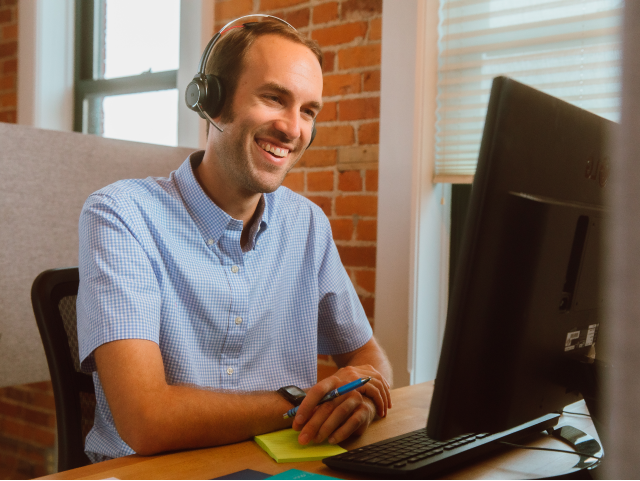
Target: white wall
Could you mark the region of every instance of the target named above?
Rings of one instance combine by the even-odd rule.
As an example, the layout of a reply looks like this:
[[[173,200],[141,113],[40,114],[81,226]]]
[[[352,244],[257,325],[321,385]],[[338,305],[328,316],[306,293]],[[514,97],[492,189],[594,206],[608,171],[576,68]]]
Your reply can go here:
[[[17,119],[19,124],[55,130],[71,131],[73,127],[74,29],[74,0],[20,0],[18,7],[19,15],[18,36],[18,106]]]
[[[399,387],[435,378],[445,312],[448,269],[448,234],[450,187],[432,183],[434,155],[435,95],[437,67],[437,24],[438,2],[418,0],[385,0],[383,4],[378,219],[375,321],[376,337],[387,352],[394,369],[394,386]]]

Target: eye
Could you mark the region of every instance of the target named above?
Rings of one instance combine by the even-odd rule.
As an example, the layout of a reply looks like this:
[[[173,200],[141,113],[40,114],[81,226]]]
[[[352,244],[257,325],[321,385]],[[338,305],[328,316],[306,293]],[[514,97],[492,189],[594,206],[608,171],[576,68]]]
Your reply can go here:
[[[271,94],[267,94],[263,97],[267,100],[271,102],[280,104],[281,102],[280,98],[278,96]]]
[[[316,116],[317,115],[315,111],[310,109],[305,109],[304,108],[303,113],[310,117],[311,120],[314,120]]]

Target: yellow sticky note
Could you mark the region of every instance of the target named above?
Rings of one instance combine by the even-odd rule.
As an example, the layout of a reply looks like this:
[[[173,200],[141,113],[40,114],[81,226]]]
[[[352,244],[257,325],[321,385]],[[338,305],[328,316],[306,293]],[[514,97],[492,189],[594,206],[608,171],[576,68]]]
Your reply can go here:
[[[332,445],[326,442],[318,444],[311,442],[304,446],[298,443],[299,432],[289,429],[278,431],[254,437],[259,446],[263,449],[278,463],[320,460],[325,458],[346,452],[346,450],[337,445]]]

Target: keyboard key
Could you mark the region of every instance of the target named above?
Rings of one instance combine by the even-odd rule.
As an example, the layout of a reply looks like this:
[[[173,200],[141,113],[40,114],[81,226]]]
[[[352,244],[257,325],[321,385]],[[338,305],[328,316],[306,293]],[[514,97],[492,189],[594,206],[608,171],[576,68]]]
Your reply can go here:
[[[398,468],[400,468],[406,466],[406,461],[402,461],[393,465],[393,467]]]
[[[412,457],[408,459],[407,462],[411,463],[415,463],[415,462],[419,461],[419,458],[417,457]]]

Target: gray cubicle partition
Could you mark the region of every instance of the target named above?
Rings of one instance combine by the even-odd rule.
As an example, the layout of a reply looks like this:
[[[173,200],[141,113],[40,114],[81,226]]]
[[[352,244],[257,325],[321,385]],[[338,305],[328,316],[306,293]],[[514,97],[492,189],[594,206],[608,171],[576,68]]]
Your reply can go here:
[[[180,165],[193,149],[161,146],[102,138],[97,136],[37,129],[0,122],[0,387],[46,380],[49,376],[44,353],[32,310],[30,298],[31,283],[41,271],[51,268],[77,265],[78,236],[77,232],[78,218],[83,204],[88,195],[104,186],[123,178],[143,178],[149,176],[166,176]]]

